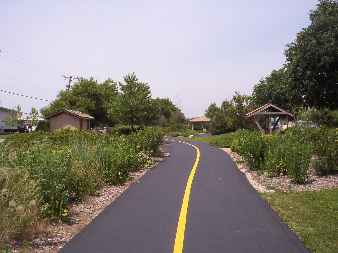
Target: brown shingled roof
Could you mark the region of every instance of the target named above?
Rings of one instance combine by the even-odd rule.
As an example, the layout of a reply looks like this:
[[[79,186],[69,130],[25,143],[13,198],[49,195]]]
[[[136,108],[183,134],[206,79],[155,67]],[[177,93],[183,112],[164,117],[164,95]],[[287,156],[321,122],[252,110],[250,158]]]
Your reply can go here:
[[[67,113],[80,118],[89,119],[94,119],[94,117],[90,116],[90,115],[79,111],[67,109],[63,109],[63,110],[58,111],[47,116],[46,119],[48,119],[52,117],[56,116],[62,113]]]

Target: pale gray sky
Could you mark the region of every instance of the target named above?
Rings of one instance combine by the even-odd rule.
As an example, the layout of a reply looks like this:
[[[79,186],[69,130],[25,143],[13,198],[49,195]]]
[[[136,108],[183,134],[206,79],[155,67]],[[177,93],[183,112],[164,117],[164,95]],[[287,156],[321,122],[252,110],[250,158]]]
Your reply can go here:
[[[258,80],[283,64],[285,45],[293,40],[298,32],[309,23],[308,13],[316,6],[317,0],[207,0],[172,0],[168,1],[154,0],[96,0],[88,1],[62,0],[54,1],[40,0],[0,0],[0,84],[0,88],[49,99],[54,99],[59,90],[64,88],[66,83],[60,75],[73,74],[85,77],[92,76],[100,81],[110,77],[115,80],[121,80],[123,75],[134,71],[141,80],[149,82],[154,97],[168,97],[178,104],[188,117],[202,114],[211,102],[220,102],[231,97],[237,91],[247,94],[251,92],[253,86]],[[47,103],[0,94],[0,106],[12,107],[20,103],[25,111],[29,111],[32,106],[40,108]]]

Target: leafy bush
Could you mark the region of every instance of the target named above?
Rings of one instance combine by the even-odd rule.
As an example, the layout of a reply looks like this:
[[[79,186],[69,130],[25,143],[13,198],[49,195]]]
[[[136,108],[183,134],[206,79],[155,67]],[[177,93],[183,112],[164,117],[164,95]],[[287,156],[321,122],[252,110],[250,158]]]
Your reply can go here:
[[[242,156],[252,170],[265,170],[270,176],[287,175],[294,181],[297,183],[305,183],[307,179],[309,167],[313,150],[310,140],[313,137],[314,133],[303,129],[293,129],[282,135],[263,135],[259,132],[247,131],[241,131],[239,135],[234,138],[231,146],[233,150]]]
[[[302,184],[306,182],[308,177],[308,172],[312,154],[312,149],[310,144],[303,143],[296,139],[292,138],[287,138],[285,141],[285,164],[287,171],[288,176],[290,176],[294,182]]]
[[[313,145],[315,157],[314,168],[319,175],[333,174],[338,172],[338,132],[334,129],[322,128],[317,131],[316,135],[313,141]]]
[[[271,137],[270,136],[270,141],[266,152],[265,157],[264,169],[267,171],[270,176],[274,176],[285,175],[287,174],[287,162],[286,160],[288,159],[287,152],[288,146],[286,142],[285,143],[285,138],[278,138],[280,137],[275,135]]]
[[[36,127],[36,131],[42,131],[46,132],[49,131],[50,128],[49,123],[48,121],[39,121]]]
[[[20,236],[20,234],[26,231],[38,218],[39,196],[39,191],[36,182],[30,178],[29,173],[25,170],[14,168],[0,168],[0,211],[1,215],[0,224],[0,250],[5,242],[8,241],[10,238]]]
[[[307,179],[308,175],[309,165],[311,160],[312,150],[312,146],[297,135],[291,134],[290,133],[285,135],[276,135],[269,138],[269,142],[267,144],[268,147],[265,156],[264,166],[268,173],[272,176],[287,175],[291,178],[297,183],[305,183]]]
[[[129,136],[128,137],[131,143],[135,144],[136,149],[140,151],[144,151],[149,153],[150,154],[157,154],[159,150],[158,149],[160,144],[161,144],[163,136],[163,132],[158,128],[150,128],[150,127],[143,130],[137,132]]]
[[[119,126],[115,126],[112,130],[112,134],[113,133],[117,135],[129,135],[133,133],[142,129],[140,126],[134,126],[134,128],[130,127],[132,126],[121,125],[117,125]]]
[[[127,180],[130,172],[146,165],[149,161],[149,155],[157,151],[162,139],[162,134],[159,129],[151,128],[150,127],[128,136],[108,135],[81,131],[63,130],[52,133],[46,133],[38,132],[26,134],[17,134],[10,137],[0,145],[1,156],[0,157],[0,165],[13,168],[19,168],[27,171],[32,179],[36,182],[41,198],[41,213],[46,216],[56,218],[66,218],[68,215],[68,204],[73,201],[79,201],[86,195],[94,193],[103,183],[114,184],[122,184]]]
[[[97,149],[96,153],[100,169],[102,173],[104,181],[109,184],[121,184],[125,182],[128,178],[129,172],[138,168],[146,163],[145,158],[137,152],[133,145],[131,145],[129,141],[125,139],[122,139],[118,142],[114,142],[109,145],[105,145]]]
[[[252,170],[259,170],[263,168],[264,159],[267,146],[263,136],[260,132],[243,130],[239,133],[238,137],[234,140],[231,146],[231,149],[240,154],[248,164]]]
[[[287,175],[293,179],[296,183],[304,183],[307,179],[309,167],[312,157],[316,158],[314,159],[313,166],[319,175],[333,174],[338,172],[338,130],[321,127],[323,128],[309,128],[293,127],[280,134],[268,135],[263,135],[256,131],[241,130],[236,132],[219,135],[193,139],[197,141],[204,141],[219,147],[226,147],[230,146],[232,150],[241,155],[248,164],[252,170],[263,170],[271,176]]]

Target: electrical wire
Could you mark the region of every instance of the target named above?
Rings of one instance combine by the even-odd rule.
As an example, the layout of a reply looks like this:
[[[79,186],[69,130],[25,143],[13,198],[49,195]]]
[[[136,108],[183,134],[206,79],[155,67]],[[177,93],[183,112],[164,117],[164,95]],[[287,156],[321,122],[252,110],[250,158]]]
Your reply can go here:
[[[0,89],[0,92],[5,94],[10,95],[22,97],[30,99],[42,101],[46,102],[50,102],[48,101],[50,100],[46,99],[33,96],[29,96],[24,94],[14,92],[2,89]]]

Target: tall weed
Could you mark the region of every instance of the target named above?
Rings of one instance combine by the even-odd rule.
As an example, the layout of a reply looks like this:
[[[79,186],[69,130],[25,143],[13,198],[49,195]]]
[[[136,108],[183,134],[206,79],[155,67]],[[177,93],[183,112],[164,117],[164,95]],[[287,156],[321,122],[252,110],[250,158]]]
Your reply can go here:
[[[249,165],[252,170],[259,170],[263,168],[264,159],[267,146],[262,134],[256,131],[249,131],[245,130],[240,132],[238,136],[233,142],[231,148],[236,152],[240,154]]]
[[[31,179],[29,174],[26,170],[15,168],[0,168],[0,212],[1,216],[0,223],[0,249],[3,247],[5,242],[14,237],[18,237],[28,229],[38,218],[38,211],[40,198],[37,183]]]

